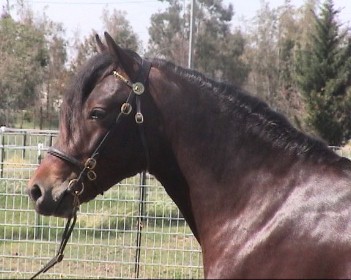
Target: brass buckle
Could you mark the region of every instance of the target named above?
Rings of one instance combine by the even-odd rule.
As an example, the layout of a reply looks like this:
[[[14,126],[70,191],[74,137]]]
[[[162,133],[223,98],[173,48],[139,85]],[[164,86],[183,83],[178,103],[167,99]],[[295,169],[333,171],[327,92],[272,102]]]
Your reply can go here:
[[[135,119],[136,123],[140,124],[143,123],[144,119],[143,121],[143,117],[142,113],[138,112],[135,114]]]
[[[132,106],[128,103],[123,103],[121,107],[121,112],[125,115],[129,115],[132,110]]]
[[[96,165],[96,159],[92,158],[88,158],[85,163],[85,167],[90,170],[94,169]]]
[[[132,88],[133,92],[138,95],[140,95],[144,93],[145,89],[144,85],[142,83],[138,82],[134,83],[133,82]]]
[[[93,170],[89,170],[87,173],[87,178],[91,181],[92,181],[96,180],[97,176],[95,172]]]
[[[93,170],[96,166],[96,159],[92,158],[88,158],[85,163],[85,168],[88,169],[87,176],[87,178],[91,181],[92,181],[96,180],[97,176],[94,170]]]
[[[78,179],[71,179],[69,183],[67,188],[68,192],[73,192],[74,194],[78,196],[82,194],[84,190],[84,184],[85,183],[81,182],[81,189],[80,191],[72,189],[77,185]]]

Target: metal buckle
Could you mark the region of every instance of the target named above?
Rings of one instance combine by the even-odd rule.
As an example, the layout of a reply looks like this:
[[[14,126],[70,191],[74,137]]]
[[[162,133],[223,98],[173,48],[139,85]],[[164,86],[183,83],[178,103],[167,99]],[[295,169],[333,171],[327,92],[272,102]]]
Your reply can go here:
[[[97,176],[95,172],[93,170],[89,170],[87,173],[87,178],[91,181],[92,181],[96,180]]]
[[[95,172],[92,170],[95,168],[96,164],[96,159],[92,158],[88,158],[85,163],[85,168],[88,169],[87,176],[87,178],[91,181],[92,181],[96,180],[97,176]]]
[[[133,82],[132,88],[133,92],[138,95],[140,95],[144,93],[145,89],[144,85],[142,83],[138,82],[134,83]]]
[[[136,123],[140,124],[143,123],[144,119],[143,121],[143,117],[142,113],[139,112],[135,114],[135,119]]]
[[[85,167],[90,170],[94,169],[96,165],[96,159],[92,158],[88,158],[85,163]]]
[[[129,115],[132,110],[132,106],[128,103],[123,103],[121,107],[121,112],[126,115]]]
[[[71,179],[69,183],[67,189],[68,192],[72,192],[76,195],[78,196],[82,194],[84,190],[84,184],[85,183],[81,182],[81,189],[80,191],[72,189],[77,185],[78,179]]]

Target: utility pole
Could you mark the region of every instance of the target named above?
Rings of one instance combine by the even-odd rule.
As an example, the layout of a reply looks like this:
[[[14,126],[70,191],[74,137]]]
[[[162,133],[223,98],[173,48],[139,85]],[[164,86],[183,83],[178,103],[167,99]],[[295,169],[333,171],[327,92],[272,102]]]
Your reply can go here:
[[[3,5],[2,8],[2,14],[0,14],[1,17],[8,17],[10,14],[10,5],[9,0],[8,0],[5,2],[7,3]]]
[[[188,64],[188,68],[193,68],[193,48],[194,42],[193,44],[194,23],[195,19],[194,18],[195,0],[191,0],[191,4],[190,21],[190,26],[189,43],[189,47]]]

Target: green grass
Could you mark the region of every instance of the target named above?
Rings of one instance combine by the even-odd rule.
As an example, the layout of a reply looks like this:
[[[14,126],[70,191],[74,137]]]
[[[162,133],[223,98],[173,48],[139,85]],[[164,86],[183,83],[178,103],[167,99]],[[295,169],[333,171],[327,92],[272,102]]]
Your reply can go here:
[[[71,239],[66,248],[64,261],[45,274],[45,278],[55,278],[60,275],[65,278],[96,278],[100,277],[105,278],[134,278],[135,260],[136,249],[135,244],[135,232],[127,232],[121,233],[114,239],[107,240],[88,237],[81,243],[76,243],[79,235],[79,230],[76,229]],[[141,278],[202,278],[202,273],[201,268],[197,267],[201,264],[200,254],[196,252],[190,252],[183,249],[195,247],[190,237],[185,238],[178,235],[171,235],[148,233],[148,229],[145,227],[141,245],[141,260],[139,269]],[[38,242],[33,244],[31,241],[23,241],[19,242],[13,241],[13,242],[0,245],[4,251],[9,254],[0,261],[0,268],[4,268],[0,273],[0,277],[5,278],[27,278],[42,267],[55,253],[58,245],[52,242],[48,244]],[[34,256],[41,256],[42,260],[32,257]],[[182,232],[187,229],[178,228]],[[80,236],[80,242],[84,239]],[[158,228],[160,232],[163,230]]]

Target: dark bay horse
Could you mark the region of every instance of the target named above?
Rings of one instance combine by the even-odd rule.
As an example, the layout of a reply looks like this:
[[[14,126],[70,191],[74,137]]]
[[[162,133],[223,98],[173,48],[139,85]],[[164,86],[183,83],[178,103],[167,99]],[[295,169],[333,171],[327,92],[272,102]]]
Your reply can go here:
[[[121,180],[146,169],[156,177],[179,208],[202,248],[205,277],[210,278],[351,278],[351,162],[337,155],[322,142],[297,130],[281,115],[273,111],[263,102],[233,85],[214,81],[195,71],[181,68],[161,59],[146,60],[130,50],[121,49],[106,32],[106,46],[97,37],[100,53],[93,57],[77,74],[65,95],[61,108],[59,136],[29,182],[28,191],[39,214],[70,218],[76,197],[80,203],[89,201]]]

